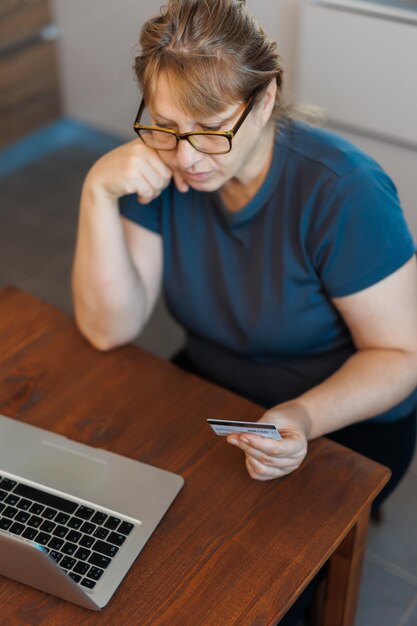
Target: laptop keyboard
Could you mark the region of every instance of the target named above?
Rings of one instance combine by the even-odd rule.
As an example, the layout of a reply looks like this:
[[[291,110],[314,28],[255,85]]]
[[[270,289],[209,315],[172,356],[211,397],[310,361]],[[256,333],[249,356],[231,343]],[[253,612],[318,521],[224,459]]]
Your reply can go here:
[[[119,518],[107,514],[76,502],[4,477],[0,476],[0,529],[22,537],[42,547],[73,580],[88,589],[93,589],[135,526]]]

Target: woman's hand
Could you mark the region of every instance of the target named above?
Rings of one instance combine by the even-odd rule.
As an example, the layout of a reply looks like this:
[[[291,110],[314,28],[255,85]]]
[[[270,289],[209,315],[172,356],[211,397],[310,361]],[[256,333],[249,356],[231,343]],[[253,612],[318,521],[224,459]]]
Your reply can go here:
[[[167,187],[173,177],[173,172],[162,160],[157,152],[143,144],[138,138],[114,149],[100,158],[92,167],[87,175],[85,183],[93,192],[104,195],[111,200],[116,200],[120,197],[132,193],[136,193],[140,203],[144,204],[148,203],[160,195],[163,190]],[[186,183],[176,172],[174,177],[177,188],[184,192],[188,190]]]
[[[310,429],[310,418],[306,411],[301,405],[294,401],[274,407],[266,412],[259,421],[264,422],[274,423],[281,434],[282,440],[276,440],[257,435],[247,434],[239,435],[235,434],[227,436],[227,441],[243,450],[246,456],[246,466],[250,476],[258,480],[267,480],[280,477],[290,473],[299,467],[305,458],[308,446],[307,442]]]

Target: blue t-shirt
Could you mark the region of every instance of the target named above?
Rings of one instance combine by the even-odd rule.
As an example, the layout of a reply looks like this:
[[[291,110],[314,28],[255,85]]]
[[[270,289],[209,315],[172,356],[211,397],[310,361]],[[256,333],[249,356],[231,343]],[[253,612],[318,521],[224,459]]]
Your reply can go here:
[[[349,331],[330,299],[357,292],[379,281],[401,267],[414,253],[414,245],[401,210],[395,186],[376,162],[343,139],[327,131],[293,121],[282,124],[277,133],[272,164],[263,185],[247,205],[234,214],[226,209],[218,192],[205,193],[191,189],[184,195],[172,184],[156,199],[147,205],[140,205],[134,194],[120,198],[120,208],[124,216],[162,235],[164,255],[163,288],[169,310],[187,332],[187,353],[202,374],[267,406],[294,398],[331,375],[355,350]],[[396,407],[379,416],[378,420],[395,420],[409,413],[417,401],[415,392]]]

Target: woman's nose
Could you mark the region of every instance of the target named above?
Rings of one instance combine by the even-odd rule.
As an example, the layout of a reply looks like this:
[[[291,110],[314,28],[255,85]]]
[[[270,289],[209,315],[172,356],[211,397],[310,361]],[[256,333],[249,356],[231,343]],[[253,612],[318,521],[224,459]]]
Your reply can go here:
[[[178,141],[177,151],[176,155],[178,164],[180,168],[185,170],[190,168],[203,158],[204,155],[196,150],[187,140],[183,139]]]

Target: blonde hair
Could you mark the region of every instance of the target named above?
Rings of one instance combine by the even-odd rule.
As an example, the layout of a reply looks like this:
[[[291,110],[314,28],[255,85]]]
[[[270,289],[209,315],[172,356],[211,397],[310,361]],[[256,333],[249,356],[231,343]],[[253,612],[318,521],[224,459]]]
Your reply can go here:
[[[155,102],[156,78],[163,74],[171,87],[173,99],[178,107],[195,117],[209,117],[217,114],[236,101],[247,101],[254,92],[262,92],[274,78],[278,84],[275,112],[278,117],[285,109],[282,99],[283,70],[276,42],[269,39],[260,25],[247,9],[244,0],[168,0],[167,5],[161,8],[161,12],[144,23],[140,35],[140,54],[136,57],[134,69],[146,103],[152,106]]]

